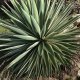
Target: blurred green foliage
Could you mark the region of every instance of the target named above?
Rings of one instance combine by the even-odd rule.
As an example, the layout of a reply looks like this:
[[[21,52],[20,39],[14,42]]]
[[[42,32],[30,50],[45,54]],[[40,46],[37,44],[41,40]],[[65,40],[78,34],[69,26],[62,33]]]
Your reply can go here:
[[[9,33],[10,31],[9,30],[4,28],[1,26],[0,27],[0,34],[5,33]]]

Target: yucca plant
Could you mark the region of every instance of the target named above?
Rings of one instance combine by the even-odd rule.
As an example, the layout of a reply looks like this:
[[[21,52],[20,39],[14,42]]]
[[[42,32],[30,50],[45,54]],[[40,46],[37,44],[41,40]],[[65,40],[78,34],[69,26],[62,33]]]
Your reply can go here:
[[[0,61],[3,61],[7,63],[7,65],[4,65],[6,70],[10,69],[13,73],[14,75],[15,73],[17,77],[21,77],[24,75],[25,75],[32,78],[34,77],[38,77],[42,76],[45,77],[49,77],[53,75],[55,73],[59,74],[60,67],[61,65],[70,67],[69,66],[71,63],[72,56],[76,53],[77,48],[80,46],[77,42],[78,41],[75,37],[75,36],[80,34],[80,29],[76,27],[73,26],[73,24],[76,20],[80,18],[80,16],[72,17],[72,15],[70,15],[72,8],[73,10],[73,5],[71,4],[64,8],[64,0],[59,0],[57,3],[57,0],[20,0],[20,2],[19,2],[16,0],[10,0],[13,6],[13,8],[11,7],[6,3],[6,4],[10,9],[11,10],[6,9],[3,5],[2,10],[10,17],[10,21],[5,21],[1,19],[0,20],[0,25],[11,30],[12,32],[13,33],[4,34],[0,35]]]

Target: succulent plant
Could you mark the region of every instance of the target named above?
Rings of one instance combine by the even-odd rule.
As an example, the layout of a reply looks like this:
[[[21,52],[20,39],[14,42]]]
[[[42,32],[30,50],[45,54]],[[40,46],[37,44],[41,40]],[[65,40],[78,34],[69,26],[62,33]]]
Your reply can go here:
[[[77,42],[78,41],[75,37],[75,36],[80,34],[80,28],[73,26],[73,24],[76,20],[80,18],[80,16],[71,17],[73,16],[70,14],[72,9],[73,9],[73,5],[70,3],[68,6],[64,7],[64,0],[59,0],[57,3],[57,0],[20,0],[20,2],[19,2],[16,0],[10,0],[13,6],[13,8],[9,6],[10,5],[6,3],[6,4],[10,9],[11,10],[5,9],[7,8],[3,6],[1,9],[9,16],[10,20],[11,21],[7,21],[0,19],[0,25],[12,31],[14,33],[2,34],[0,36],[0,61],[4,61],[8,63],[5,65],[5,69],[10,70],[14,73],[16,73],[16,76],[19,77],[26,75],[29,77],[33,78],[34,77],[41,77],[39,76],[49,77],[53,75],[54,73],[58,73],[61,65],[68,66],[71,64],[71,60],[73,55],[76,54],[76,49],[77,51],[78,46],[80,46]]]

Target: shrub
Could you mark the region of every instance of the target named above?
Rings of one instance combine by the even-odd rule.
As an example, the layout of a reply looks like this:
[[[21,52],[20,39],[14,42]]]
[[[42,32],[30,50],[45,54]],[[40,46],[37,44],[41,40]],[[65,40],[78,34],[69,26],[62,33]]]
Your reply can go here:
[[[24,74],[31,78],[35,77],[39,77],[41,76],[45,77],[49,77],[53,75],[55,73],[59,74],[61,64],[62,65],[68,67],[71,65],[71,60],[73,55],[76,54],[76,51],[79,45],[80,48],[80,45],[76,43],[78,41],[75,37],[75,36],[80,34],[80,28],[74,27],[73,24],[76,20],[80,18],[80,16],[71,17],[73,16],[71,15],[70,15],[72,8],[73,10],[73,6],[74,5],[70,4],[64,8],[64,0],[59,0],[57,3],[57,0],[53,0],[51,4],[51,0],[21,0],[20,4],[19,2],[18,4],[17,0],[11,0],[12,6],[13,4],[14,9],[12,8],[6,3],[8,7],[9,7],[11,11],[10,11],[3,6],[2,10],[9,16],[11,21],[5,21],[1,19],[0,20],[0,25],[11,30],[14,34],[9,34],[1,35],[0,40],[0,59],[1,61],[5,61],[7,64],[4,65],[6,70],[11,69],[14,75],[16,73],[17,78],[23,76]]]

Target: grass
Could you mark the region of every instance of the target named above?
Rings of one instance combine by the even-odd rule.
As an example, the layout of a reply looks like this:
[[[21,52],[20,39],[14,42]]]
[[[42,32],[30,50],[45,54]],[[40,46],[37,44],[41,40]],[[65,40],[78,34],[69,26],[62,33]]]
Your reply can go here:
[[[8,33],[9,31],[10,30],[3,28],[1,25],[0,27],[0,34],[3,33]]]

